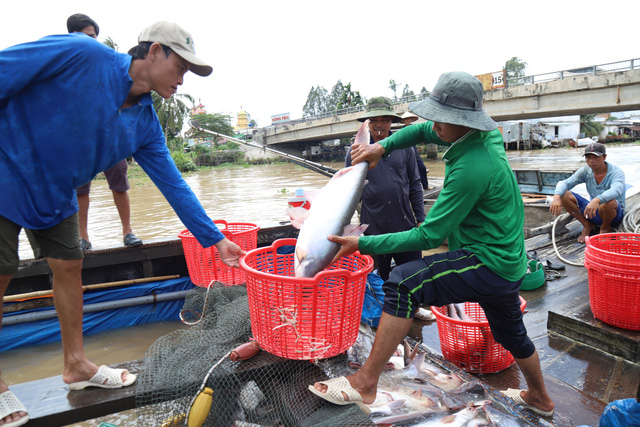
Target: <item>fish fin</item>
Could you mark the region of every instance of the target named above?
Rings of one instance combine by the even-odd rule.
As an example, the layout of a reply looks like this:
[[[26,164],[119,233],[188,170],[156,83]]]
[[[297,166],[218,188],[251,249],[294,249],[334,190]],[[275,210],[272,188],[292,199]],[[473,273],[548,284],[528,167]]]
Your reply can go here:
[[[349,224],[344,227],[343,231],[342,236],[361,236],[368,227],[368,224]]]
[[[307,218],[310,211],[301,207],[295,207],[293,208],[289,208],[286,210],[291,220],[292,226],[297,229],[301,229],[302,225]]]
[[[355,137],[355,139],[352,145],[363,144],[369,144],[370,140],[370,134],[369,123],[370,121],[368,119],[363,122],[358,131]]]
[[[296,246],[295,251],[295,255],[298,261],[300,262],[305,259],[305,258],[307,255],[308,254],[306,250],[301,247]]]

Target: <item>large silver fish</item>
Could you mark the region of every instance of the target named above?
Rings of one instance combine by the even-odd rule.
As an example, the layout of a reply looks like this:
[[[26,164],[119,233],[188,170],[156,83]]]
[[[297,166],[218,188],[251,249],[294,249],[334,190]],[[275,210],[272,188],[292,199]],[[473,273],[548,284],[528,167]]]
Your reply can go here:
[[[367,226],[349,225],[361,196],[369,165],[367,161],[356,165],[339,170],[323,188],[313,200],[310,209],[302,221],[295,216],[302,211],[295,208],[288,210],[294,226],[298,225],[302,222],[295,250],[295,277],[312,277],[327,267],[340,248],[339,244],[327,240],[328,235],[360,235]],[[354,144],[369,144],[369,121],[367,120],[361,126],[356,136]]]

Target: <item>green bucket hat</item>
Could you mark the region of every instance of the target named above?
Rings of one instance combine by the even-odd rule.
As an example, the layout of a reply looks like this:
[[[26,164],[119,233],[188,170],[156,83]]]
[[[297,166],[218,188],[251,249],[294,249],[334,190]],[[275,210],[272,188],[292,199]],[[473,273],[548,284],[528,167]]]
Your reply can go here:
[[[396,114],[389,99],[385,97],[373,97],[368,101],[365,114],[358,118],[357,121],[363,122],[370,118],[377,117],[388,116],[392,118],[393,123],[399,122],[402,120],[400,116]]]
[[[463,126],[484,131],[490,131],[497,128],[497,124],[484,112],[482,103],[483,91],[482,83],[475,77],[465,72],[450,72],[441,74],[436,85],[427,99],[409,104],[409,109],[422,118],[436,122]]]

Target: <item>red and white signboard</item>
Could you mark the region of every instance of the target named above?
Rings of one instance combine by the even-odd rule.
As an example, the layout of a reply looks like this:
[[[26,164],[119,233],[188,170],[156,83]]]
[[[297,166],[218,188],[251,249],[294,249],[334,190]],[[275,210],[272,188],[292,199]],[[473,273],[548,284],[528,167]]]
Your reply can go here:
[[[284,114],[273,115],[271,116],[272,120],[272,125],[282,124],[290,121],[290,113],[282,113]]]

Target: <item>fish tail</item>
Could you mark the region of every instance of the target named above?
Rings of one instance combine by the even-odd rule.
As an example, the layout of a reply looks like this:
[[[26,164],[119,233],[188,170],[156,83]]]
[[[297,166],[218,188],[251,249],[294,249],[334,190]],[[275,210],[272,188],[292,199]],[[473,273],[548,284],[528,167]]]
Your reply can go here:
[[[370,138],[369,121],[368,119],[363,122],[358,131],[355,138],[353,145],[360,144],[369,144]]]

